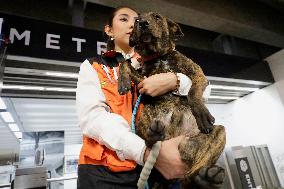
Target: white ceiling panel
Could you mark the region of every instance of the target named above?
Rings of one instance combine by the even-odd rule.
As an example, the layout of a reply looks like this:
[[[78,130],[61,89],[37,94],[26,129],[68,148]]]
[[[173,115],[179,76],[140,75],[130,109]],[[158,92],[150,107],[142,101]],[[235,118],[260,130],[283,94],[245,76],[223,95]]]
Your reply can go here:
[[[19,126],[21,132],[53,131],[64,131],[65,135],[65,144],[82,144],[82,136],[81,131],[78,125],[78,121],[76,113],[75,100],[53,99],[44,99],[22,98],[2,98],[7,106],[7,111],[11,112],[15,120]],[[1,119],[0,130],[0,155],[8,154],[13,153],[18,153],[20,141],[15,137],[13,133],[6,124]]]
[[[82,136],[81,131],[78,125],[78,121],[76,113],[75,100],[51,99],[42,99],[20,98],[11,98],[11,100],[15,109],[19,119],[22,124],[24,131],[34,132],[37,131],[54,131],[61,130],[65,131],[65,144],[73,144],[78,143],[79,145],[82,141]]]

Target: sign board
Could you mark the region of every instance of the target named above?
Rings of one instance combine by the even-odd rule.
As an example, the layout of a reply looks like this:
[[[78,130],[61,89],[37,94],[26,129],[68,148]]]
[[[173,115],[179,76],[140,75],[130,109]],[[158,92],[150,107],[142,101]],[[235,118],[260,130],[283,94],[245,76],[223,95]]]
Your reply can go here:
[[[251,170],[247,157],[241,157],[243,158],[239,158],[235,159],[236,164],[237,168],[241,181],[243,188],[243,189],[247,189],[256,188],[256,187]]]

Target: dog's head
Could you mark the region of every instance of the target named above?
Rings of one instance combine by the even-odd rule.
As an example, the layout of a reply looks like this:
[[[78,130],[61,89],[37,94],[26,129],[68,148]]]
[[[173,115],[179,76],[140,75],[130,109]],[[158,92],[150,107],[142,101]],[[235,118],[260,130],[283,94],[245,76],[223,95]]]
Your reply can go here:
[[[167,18],[157,13],[149,12],[151,13],[146,13],[139,16],[139,17],[135,22],[133,30],[129,42],[130,46],[135,47],[136,51],[142,56],[147,56],[156,53],[163,55],[174,49],[175,45],[175,41],[179,38],[183,36],[183,34],[178,24]]]

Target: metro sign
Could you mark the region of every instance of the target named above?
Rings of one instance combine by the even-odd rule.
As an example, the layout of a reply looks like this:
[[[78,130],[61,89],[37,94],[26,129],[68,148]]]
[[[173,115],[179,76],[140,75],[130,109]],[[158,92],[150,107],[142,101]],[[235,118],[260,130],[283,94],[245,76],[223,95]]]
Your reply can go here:
[[[43,21],[22,17],[0,13],[0,18],[5,21],[0,23],[0,28],[3,28],[1,32],[10,39],[10,45],[8,49],[8,54],[22,56],[69,61],[82,61],[88,57],[99,55],[106,50],[106,44],[103,39],[102,32],[96,30],[92,30],[61,24]]]

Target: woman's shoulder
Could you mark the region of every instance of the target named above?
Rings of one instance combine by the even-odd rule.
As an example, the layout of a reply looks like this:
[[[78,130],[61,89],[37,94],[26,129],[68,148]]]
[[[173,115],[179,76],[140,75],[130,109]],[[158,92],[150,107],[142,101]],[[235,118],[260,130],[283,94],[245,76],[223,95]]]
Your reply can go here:
[[[98,56],[86,58],[87,59],[83,62],[87,62],[92,65],[97,63],[101,63],[101,58],[99,54]]]
[[[84,61],[86,61],[92,65],[95,64],[101,64],[111,68],[116,67],[117,67],[122,60],[124,60],[124,56],[120,52],[112,50],[102,53],[101,55],[97,55],[93,57],[88,58]],[[135,57],[139,57],[140,56],[136,53],[135,52]]]

